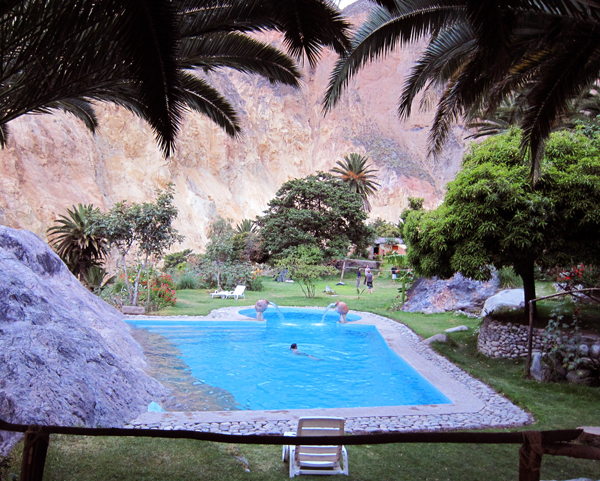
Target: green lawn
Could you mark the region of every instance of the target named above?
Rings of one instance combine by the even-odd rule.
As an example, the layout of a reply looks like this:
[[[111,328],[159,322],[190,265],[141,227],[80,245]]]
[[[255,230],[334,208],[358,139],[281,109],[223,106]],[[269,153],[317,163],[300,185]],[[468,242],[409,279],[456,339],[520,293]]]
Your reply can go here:
[[[397,292],[388,277],[376,279],[374,295],[363,294],[358,300],[353,276],[346,276],[347,286],[334,286],[340,278],[332,278],[320,284],[317,299],[304,299],[297,284],[265,281],[265,292],[248,292],[245,301],[211,299],[205,291],[179,291],[178,306],[159,312],[164,315],[193,315],[206,314],[216,307],[254,304],[261,297],[283,306],[326,306],[337,299],[345,301],[351,309],[373,312],[396,319],[408,325],[424,338],[456,325],[465,324],[472,328],[466,332],[453,333],[449,344],[435,345],[436,349],[473,375],[487,383],[535,416],[537,423],[525,429],[566,429],[586,425],[600,425],[600,389],[562,384],[540,384],[523,378],[524,362],[488,359],[476,353],[476,337],[473,332],[480,320],[449,314],[423,315],[388,311]],[[79,438],[63,436],[52,436],[44,481],[75,480],[81,481],[108,480],[146,481],[151,480],[288,480],[287,466],[281,462],[280,448],[272,446],[229,445],[183,440],[147,440],[124,438]],[[349,446],[350,480],[378,481],[393,480],[417,480],[503,481],[517,478],[518,446],[470,445],[416,445]],[[544,456],[541,478],[561,480],[585,477],[600,480],[600,461]],[[19,450],[6,462],[5,479],[11,479],[8,473],[18,473]],[[327,284],[340,295],[333,298],[322,293]],[[244,456],[249,462],[250,472],[245,472],[237,456]],[[324,478],[304,476],[307,480]]]

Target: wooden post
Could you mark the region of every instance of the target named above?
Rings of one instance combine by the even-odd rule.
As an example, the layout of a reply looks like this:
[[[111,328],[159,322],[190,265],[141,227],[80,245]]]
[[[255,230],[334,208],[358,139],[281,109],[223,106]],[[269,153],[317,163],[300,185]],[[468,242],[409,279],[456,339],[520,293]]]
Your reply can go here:
[[[41,426],[30,426],[25,433],[25,440],[22,459],[21,471],[19,481],[42,481],[49,442],[49,434],[43,430]]]
[[[528,347],[526,369],[526,377],[530,377],[531,375],[532,352],[533,330],[533,322],[534,300],[529,300],[529,317],[528,340]]]
[[[346,261],[346,259],[344,259],[342,269],[340,281],[340,283],[343,282],[345,269]]]
[[[519,481],[540,481],[540,472],[543,452],[542,443],[541,445],[542,437],[540,432],[523,432],[523,444],[519,450]]]

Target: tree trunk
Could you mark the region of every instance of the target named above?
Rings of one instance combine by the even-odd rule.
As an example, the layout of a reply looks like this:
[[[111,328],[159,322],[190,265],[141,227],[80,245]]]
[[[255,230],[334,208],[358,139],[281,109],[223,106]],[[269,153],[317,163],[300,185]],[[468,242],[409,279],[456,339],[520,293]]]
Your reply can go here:
[[[150,292],[151,288],[150,279],[150,271],[149,256],[147,256],[146,259],[146,274],[147,278],[146,285],[147,289],[146,310],[147,313],[150,312]]]
[[[341,275],[340,282],[343,282],[345,269],[346,261],[346,259],[344,259],[342,269]]]
[[[529,301],[536,298],[536,294],[534,272],[535,265],[533,260],[528,260],[514,265],[515,271],[522,279],[523,283],[525,307],[525,313],[529,313]],[[534,303],[533,310],[533,318],[537,319],[537,307]]]

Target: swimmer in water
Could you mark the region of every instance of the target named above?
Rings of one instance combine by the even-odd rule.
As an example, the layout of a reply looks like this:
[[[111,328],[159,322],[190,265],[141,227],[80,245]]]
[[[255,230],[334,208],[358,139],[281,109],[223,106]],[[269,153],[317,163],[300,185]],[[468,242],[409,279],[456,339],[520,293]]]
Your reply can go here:
[[[293,354],[306,356],[314,360],[321,361],[323,360],[321,359],[315,358],[314,356],[301,352],[298,349],[298,347],[296,343],[293,343],[290,348]]]

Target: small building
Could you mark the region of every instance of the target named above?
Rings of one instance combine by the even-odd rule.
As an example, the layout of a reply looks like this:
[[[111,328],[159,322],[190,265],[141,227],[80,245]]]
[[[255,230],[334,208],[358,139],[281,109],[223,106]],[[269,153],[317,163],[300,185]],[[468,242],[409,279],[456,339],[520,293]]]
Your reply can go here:
[[[380,237],[375,240],[373,244],[370,248],[369,258],[372,259],[378,256],[384,256],[392,253],[406,255],[406,246],[401,238]]]

